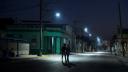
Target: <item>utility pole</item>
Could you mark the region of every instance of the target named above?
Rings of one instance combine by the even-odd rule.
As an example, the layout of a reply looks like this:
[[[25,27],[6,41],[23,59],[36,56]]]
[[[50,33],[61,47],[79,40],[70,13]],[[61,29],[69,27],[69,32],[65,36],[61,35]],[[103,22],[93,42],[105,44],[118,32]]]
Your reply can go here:
[[[42,49],[43,39],[42,35],[43,37],[42,32],[43,32],[42,29],[43,31],[42,26],[42,0],[40,0],[40,9],[39,10],[40,14],[39,12],[40,16],[40,46],[38,56],[42,56]]]
[[[125,56],[125,50],[123,44],[123,37],[122,32],[123,28],[122,23],[122,18],[121,9],[120,0],[119,0],[118,4],[119,12],[119,33],[120,39],[120,43],[122,50],[122,55]]]
[[[120,1],[118,2],[119,14],[119,31],[120,37],[122,40],[122,19],[121,10]]]
[[[46,9],[44,9],[48,7],[46,6],[50,4],[51,3],[46,4],[48,3],[44,4],[45,2],[45,0],[39,0],[40,3],[38,4],[40,4],[39,8],[40,6],[39,11],[40,17],[39,15],[40,23],[40,46],[38,56],[42,56],[43,46],[43,34],[44,26],[42,18],[42,14],[44,16],[42,13],[43,11],[43,14]]]

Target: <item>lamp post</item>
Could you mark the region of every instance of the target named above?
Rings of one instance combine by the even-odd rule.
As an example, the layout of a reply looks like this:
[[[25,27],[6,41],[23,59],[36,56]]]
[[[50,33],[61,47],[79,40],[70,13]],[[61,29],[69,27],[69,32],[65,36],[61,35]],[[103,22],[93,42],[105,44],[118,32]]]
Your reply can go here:
[[[92,46],[93,47],[92,43],[93,45],[93,41],[91,37],[92,37],[92,36],[91,32],[90,34],[87,27],[85,27],[84,30],[86,32],[90,38],[89,37],[90,43],[89,41],[91,51],[93,50]]]
[[[118,8],[119,12],[119,32],[120,40],[120,44],[122,48],[122,55],[125,56],[125,50],[123,40],[123,31],[122,33],[123,29],[122,20],[121,7],[120,0],[118,2],[118,6],[119,10]]]
[[[43,38],[42,35],[43,37],[42,32],[43,32],[42,29],[43,31],[42,26],[42,0],[40,0],[40,10],[39,8],[40,12],[39,10],[40,14],[39,12],[40,16],[40,46],[38,56],[42,56],[42,45],[43,43],[42,44],[43,40],[42,42]]]

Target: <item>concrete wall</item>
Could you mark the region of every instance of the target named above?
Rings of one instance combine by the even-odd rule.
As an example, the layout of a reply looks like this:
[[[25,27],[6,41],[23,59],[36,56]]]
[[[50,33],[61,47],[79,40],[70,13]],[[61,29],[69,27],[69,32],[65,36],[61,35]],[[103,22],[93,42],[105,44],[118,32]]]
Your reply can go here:
[[[9,42],[8,45],[9,54],[12,53],[13,53],[15,57],[17,54],[18,53],[20,54],[18,55],[29,55],[29,51],[30,45],[29,43],[21,43],[13,42]],[[17,52],[17,51],[18,51],[18,52]]]

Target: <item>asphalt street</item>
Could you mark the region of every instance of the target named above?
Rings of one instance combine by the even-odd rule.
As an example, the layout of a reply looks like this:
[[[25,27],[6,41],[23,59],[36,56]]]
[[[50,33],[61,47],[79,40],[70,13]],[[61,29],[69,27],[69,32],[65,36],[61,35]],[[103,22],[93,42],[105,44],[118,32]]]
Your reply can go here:
[[[1,61],[0,60],[1,69],[0,67],[0,72],[10,72],[8,71],[15,72],[128,72],[128,66],[123,63],[119,57],[112,55],[111,55],[108,53],[101,53],[95,52],[91,53],[79,53],[71,55],[70,56],[70,63],[68,64],[63,64],[61,61],[61,55],[43,55],[42,57],[30,58],[26,59],[28,58],[23,59],[25,58],[19,59],[11,59],[4,61],[5,60]]]

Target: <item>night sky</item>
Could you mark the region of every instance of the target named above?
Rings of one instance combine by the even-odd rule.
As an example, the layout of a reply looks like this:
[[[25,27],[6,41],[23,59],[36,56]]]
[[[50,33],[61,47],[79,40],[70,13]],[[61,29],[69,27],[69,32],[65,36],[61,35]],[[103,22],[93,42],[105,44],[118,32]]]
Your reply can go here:
[[[74,21],[78,23],[76,24],[79,24],[80,28],[88,27],[90,32],[94,34],[96,34],[100,36],[104,39],[110,39],[113,33],[117,32],[116,31],[117,24],[119,24],[118,9],[118,0],[45,0],[44,7],[45,8],[43,13],[47,18],[49,20],[58,22],[56,21],[58,21],[62,23],[68,23],[70,24],[74,22]],[[39,0],[0,0],[0,17],[11,17],[16,18],[16,16],[19,20],[26,19],[38,19],[39,17]],[[121,6],[122,17],[122,21],[123,27],[124,27],[128,28],[128,0],[120,0]],[[54,14],[56,12],[60,12],[61,14],[61,19],[55,19]]]

